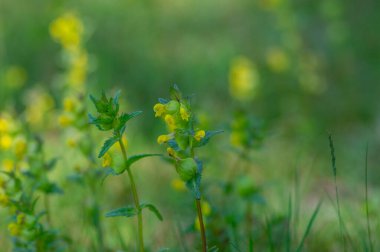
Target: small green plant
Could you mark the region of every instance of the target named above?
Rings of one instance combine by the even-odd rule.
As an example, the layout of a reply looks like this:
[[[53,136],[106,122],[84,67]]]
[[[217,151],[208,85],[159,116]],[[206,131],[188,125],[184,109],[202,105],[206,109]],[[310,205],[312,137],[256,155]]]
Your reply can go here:
[[[8,231],[12,238],[13,251],[34,251],[38,252],[49,251],[65,251],[67,243],[64,238],[57,230],[53,228],[52,219],[52,215],[49,204],[49,197],[53,194],[60,194],[63,192],[57,184],[49,179],[48,175],[55,167],[57,159],[46,160],[43,148],[43,142],[39,137],[31,135],[27,138],[23,132],[19,132],[15,141],[13,150],[7,153],[2,153],[7,155],[9,167],[1,172],[0,179],[0,205],[5,208],[7,213],[8,225]]]
[[[143,158],[153,156],[161,156],[157,154],[141,154],[130,156],[127,155],[126,147],[123,138],[126,128],[126,123],[131,119],[141,114],[143,111],[137,111],[130,113],[119,113],[119,96],[120,92],[117,92],[114,97],[107,98],[104,91],[100,99],[90,96],[91,99],[95,106],[98,113],[97,118],[89,114],[90,124],[94,124],[100,131],[112,131],[112,136],[105,141],[99,153],[98,158],[104,157],[103,166],[107,166],[106,175],[121,175],[126,171],[130,180],[134,206],[128,206],[116,209],[111,211],[106,214],[106,217],[116,217],[120,216],[129,217],[137,216],[138,226],[137,234],[138,232],[137,247],[140,252],[144,251],[143,224],[142,209],[147,208],[157,215],[158,219],[162,220],[162,217],[157,208],[153,204],[147,203],[141,203],[139,198],[135,181],[131,168],[132,164]],[[112,157],[108,153],[111,147],[118,142],[123,156],[124,163],[122,167],[108,167],[112,163],[110,159]]]
[[[180,178],[185,182],[187,187],[193,194],[196,203],[202,242],[202,251],[207,251],[207,245],[205,228],[203,218],[201,203],[201,180],[203,168],[203,163],[196,155],[195,150],[207,144],[211,137],[222,131],[207,131],[197,128],[196,123],[195,116],[192,110],[190,99],[183,96],[178,87],[175,84],[170,90],[170,100],[160,98],[159,103],[155,104],[153,108],[156,117],[164,119],[169,133],[161,135],[157,138],[158,144],[167,144],[167,152]]]

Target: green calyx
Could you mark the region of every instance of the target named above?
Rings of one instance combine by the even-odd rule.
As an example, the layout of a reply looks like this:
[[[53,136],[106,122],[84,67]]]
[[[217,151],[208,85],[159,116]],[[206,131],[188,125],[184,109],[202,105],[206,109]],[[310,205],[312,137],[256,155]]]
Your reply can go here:
[[[197,169],[197,165],[194,159],[192,158],[184,158],[186,159],[179,160],[176,166],[176,169],[181,179],[182,180],[186,182],[194,178],[196,174]]]

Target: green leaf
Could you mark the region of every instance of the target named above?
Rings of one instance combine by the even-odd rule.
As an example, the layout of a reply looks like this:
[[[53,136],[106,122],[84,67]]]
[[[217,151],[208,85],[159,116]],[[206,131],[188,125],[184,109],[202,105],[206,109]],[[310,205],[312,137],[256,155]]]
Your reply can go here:
[[[99,158],[103,157],[108,150],[112,147],[112,145],[116,143],[119,139],[117,136],[114,136],[105,141],[102,147],[100,152],[99,153],[98,158]]]
[[[175,84],[171,87],[170,88],[170,98],[174,100],[180,101],[182,99],[182,95],[180,90],[176,84]]]
[[[124,207],[112,210],[112,211],[107,212],[105,216],[108,217],[117,217],[121,216],[128,217],[132,217],[138,214],[138,210],[132,206],[126,206],[128,207]]]
[[[134,163],[140,160],[141,159],[148,157],[157,156],[162,156],[162,154],[139,154],[131,156],[130,156],[127,161],[127,167],[129,167]]]
[[[202,138],[199,142],[194,140],[193,145],[193,147],[201,147],[207,144],[211,138],[212,137],[223,132],[223,130],[217,130],[213,131],[206,131],[205,137]]]
[[[148,203],[142,203],[141,205],[140,203],[140,208],[142,209],[147,208],[155,214],[158,219],[162,221],[163,219],[162,215],[160,213],[156,207],[152,204]]]
[[[107,178],[109,178],[107,177],[111,175],[115,176],[119,175],[122,173],[117,173],[113,168],[109,167],[108,168],[104,168],[103,171],[104,175],[101,180],[101,184],[103,184],[106,179]]]

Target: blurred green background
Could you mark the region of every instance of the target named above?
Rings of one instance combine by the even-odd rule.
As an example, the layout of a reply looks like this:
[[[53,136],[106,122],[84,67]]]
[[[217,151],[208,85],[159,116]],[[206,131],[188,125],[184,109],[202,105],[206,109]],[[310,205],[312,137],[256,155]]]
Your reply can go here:
[[[253,160],[250,174],[258,184],[263,185],[269,208],[275,213],[285,213],[289,194],[294,188],[294,178],[299,176],[306,219],[311,213],[311,204],[324,195],[334,196],[327,133],[331,132],[336,140],[339,184],[342,188],[343,206],[348,216],[363,214],[365,145],[369,143],[369,160],[371,205],[378,209],[380,205],[378,197],[380,173],[376,169],[380,157],[376,154],[380,149],[380,84],[380,33],[378,29],[380,2],[371,0],[351,2],[340,0],[305,1],[269,0],[214,0],[204,1],[168,0],[50,1],[0,0],[0,111],[10,111],[16,115],[24,115],[43,98],[35,93],[45,93],[51,97],[51,105],[47,112],[55,113],[62,108],[62,76],[67,66],[61,47],[49,33],[53,21],[66,12],[74,13],[83,23],[84,30],[81,44],[88,56],[85,85],[87,89],[84,95],[122,89],[122,102],[129,111],[141,109],[145,112],[143,117],[132,125],[129,142],[135,141],[136,152],[147,148],[151,152],[162,152],[154,141],[164,127],[154,119],[152,108],[158,97],[167,97],[169,87],[176,82],[185,93],[194,95],[194,103],[199,114],[210,128],[225,129],[225,134],[212,141],[204,155],[210,163],[205,178],[211,181],[223,177],[223,169],[233,169],[233,155],[229,151],[229,131],[234,109],[243,108],[263,122],[265,135],[263,146],[252,154]],[[170,193],[170,177],[174,176],[162,161],[158,168],[143,168],[138,176],[139,181],[146,184],[146,197],[156,201],[166,215],[182,204],[191,205],[187,212],[192,213],[192,201],[177,200],[180,195]],[[324,204],[326,208],[316,229],[315,239],[311,238],[309,251],[316,251],[317,244],[323,244],[324,251],[339,251],[331,237],[340,237],[332,203],[327,199]],[[233,76],[240,66],[248,73],[250,85],[245,98],[234,93]],[[39,127],[34,130],[46,136],[46,141],[53,145],[59,140],[59,130],[54,127]],[[57,207],[66,204],[74,210],[75,203],[80,204],[80,198],[72,203],[57,199]],[[336,231],[334,235],[319,233],[326,223]],[[165,235],[156,235],[153,244],[165,245]],[[165,170],[162,182],[152,183],[162,169]],[[379,217],[372,220],[379,235]],[[170,226],[164,223],[158,230],[165,233]],[[359,222],[346,224],[356,230]],[[117,191],[122,181],[113,184]],[[146,167],[153,166],[155,162],[147,162]],[[118,199],[113,199],[113,205],[117,206]],[[112,220],[110,226],[118,224]],[[155,225],[149,232],[154,233]]]

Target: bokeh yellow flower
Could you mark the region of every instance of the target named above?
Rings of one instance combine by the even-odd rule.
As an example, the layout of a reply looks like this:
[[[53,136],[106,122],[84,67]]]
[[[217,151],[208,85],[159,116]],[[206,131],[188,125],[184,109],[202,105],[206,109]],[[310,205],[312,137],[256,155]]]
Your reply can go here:
[[[15,168],[15,164],[13,160],[9,159],[4,159],[2,162],[2,169],[7,172],[12,172],[14,169]]]
[[[72,60],[70,64],[70,67],[67,78],[68,78],[68,84],[72,87],[80,90],[82,88],[85,83],[87,75],[88,61],[88,57],[86,52],[84,51],[80,51],[78,52],[73,54]]]
[[[79,46],[81,42],[81,38],[83,33],[83,25],[81,21],[75,14],[71,12],[67,12],[53,21],[50,25],[50,33],[52,37],[66,49],[73,50]]]
[[[174,190],[179,191],[184,191],[186,190],[186,186],[184,181],[179,178],[175,178],[171,181],[171,185]]]
[[[5,150],[9,149],[12,145],[13,141],[13,139],[9,134],[5,134],[1,136],[0,137],[0,148]]]
[[[5,194],[4,193],[0,193],[0,205],[4,206],[8,206],[10,201],[9,197]]]
[[[14,146],[14,150],[15,154],[18,159],[22,159],[26,153],[27,149],[27,144],[26,139],[22,137],[17,137],[19,138],[16,138]]]
[[[238,57],[233,60],[230,70],[229,77],[229,81],[230,87],[229,85],[230,93],[235,99],[243,101],[247,101],[251,99],[256,95],[259,82],[259,74],[257,69],[252,61],[245,57]]]
[[[0,133],[3,133],[8,132],[9,128],[10,130],[10,125],[9,121],[5,118],[4,117],[0,117]]]
[[[8,225],[8,229],[11,235],[14,236],[19,236],[21,232],[21,226],[18,224],[13,222]]]
[[[266,56],[266,61],[270,69],[275,72],[282,72],[286,71],[289,67],[289,60],[287,56],[284,51],[278,48],[273,48],[269,50]]]
[[[67,114],[63,114],[59,116],[58,121],[61,126],[64,127],[70,126],[73,122],[74,121],[72,117]]]

